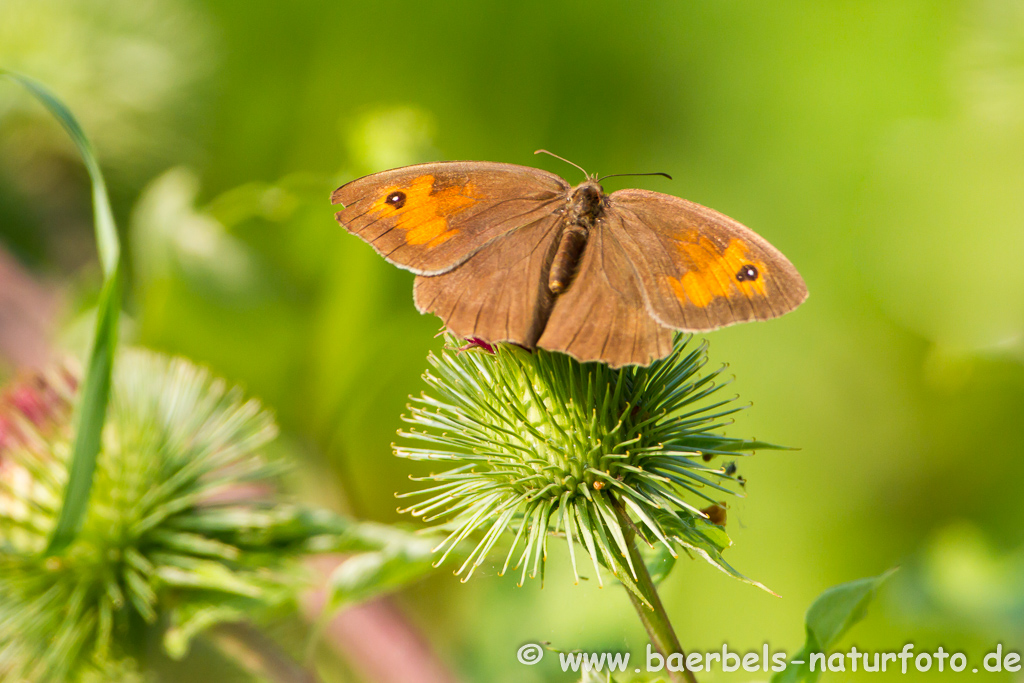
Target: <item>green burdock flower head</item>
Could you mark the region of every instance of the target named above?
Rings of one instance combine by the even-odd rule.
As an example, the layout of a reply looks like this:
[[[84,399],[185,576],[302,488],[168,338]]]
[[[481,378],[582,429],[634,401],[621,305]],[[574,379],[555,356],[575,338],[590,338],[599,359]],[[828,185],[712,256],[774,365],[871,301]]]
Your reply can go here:
[[[135,650],[144,651],[150,629],[158,629],[168,654],[184,657],[192,637],[216,623],[254,618],[290,604],[307,583],[297,558],[319,534],[332,533],[333,516],[275,503],[274,484],[279,468],[260,454],[277,432],[271,416],[256,401],[244,399],[241,392],[186,361],[138,351],[119,354],[88,513],[77,539],[59,556],[46,557],[43,552],[55,524],[66,484],[78,393],[77,371],[62,368],[27,378],[0,394],[0,681],[44,681],[131,680]]]
[[[501,571],[521,567],[520,586],[527,577],[543,576],[549,535],[564,535],[577,582],[577,543],[589,554],[599,583],[603,565],[635,593],[637,573],[629,550],[635,535],[675,557],[680,550],[696,554],[734,577],[746,580],[723,559],[721,552],[732,543],[724,531],[723,495],[737,495],[736,485],[743,483],[731,458],[771,444],[723,436],[720,430],[731,422],[729,416],[744,408],[732,397],[720,398],[722,368],[706,372],[708,344],[691,345],[691,337],[680,335],[669,356],[646,367],[610,368],[602,363],[580,363],[566,355],[499,344],[492,349],[475,343],[428,358],[433,369],[424,376],[432,391],[414,399],[405,420],[414,427],[400,435],[423,446],[395,446],[397,456],[446,464],[450,469],[418,479],[434,485],[402,496],[423,499],[405,510],[430,521],[438,519],[450,535],[438,546],[441,561],[458,548],[471,548],[457,573],[466,580],[486,559],[507,530],[513,538]],[[476,530],[484,532],[475,545],[465,543]]]

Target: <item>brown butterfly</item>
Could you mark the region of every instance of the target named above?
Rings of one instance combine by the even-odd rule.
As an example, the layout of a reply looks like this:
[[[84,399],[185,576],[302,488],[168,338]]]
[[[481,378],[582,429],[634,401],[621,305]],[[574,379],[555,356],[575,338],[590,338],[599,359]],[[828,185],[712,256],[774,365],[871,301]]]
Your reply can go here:
[[[808,296],[805,284],[793,265],[773,246],[743,225],[713,210],[676,197],[639,189],[624,189],[606,195],[594,175],[574,187],[558,176],[535,168],[493,162],[440,162],[410,166],[372,174],[345,184],[332,194],[332,203],[345,206],[335,217],[348,230],[367,242],[388,261],[415,274],[414,297],[418,310],[437,314],[455,335],[492,342],[504,341],[566,353],[581,361],[602,361],[614,367],[632,364],[645,365],[670,353],[673,330],[705,331],[736,323],[777,317],[796,308]]]

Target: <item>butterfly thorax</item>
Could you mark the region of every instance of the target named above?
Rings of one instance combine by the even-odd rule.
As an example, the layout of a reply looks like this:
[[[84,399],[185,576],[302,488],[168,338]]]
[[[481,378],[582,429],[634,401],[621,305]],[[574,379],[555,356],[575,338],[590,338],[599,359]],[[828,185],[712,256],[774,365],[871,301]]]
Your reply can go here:
[[[559,294],[566,290],[573,280],[588,239],[590,231],[605,209],[606,196],[601,186],[596,181],[589,179],[572,190],[569,196],[567,209],[564,213],[565,221],[558,247],[549,272],[548,285],[552,293]]]
[[[603,194],[603,188],[595,180],[588,180],[574,188],[570,194],[568,202],[567,221],[568,225],[578,225],[590,228],[596,219],[604,210],[607,197]]]

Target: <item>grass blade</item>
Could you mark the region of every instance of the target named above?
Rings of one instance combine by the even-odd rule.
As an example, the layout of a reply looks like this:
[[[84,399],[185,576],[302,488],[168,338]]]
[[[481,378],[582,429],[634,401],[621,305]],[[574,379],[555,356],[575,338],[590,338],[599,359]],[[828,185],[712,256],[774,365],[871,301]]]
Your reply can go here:
[[[111,373],[117,338],[117,329],[120,310],[120,244],[104,179],[93,148],[72,113],[51,91],[34,79],[0,68],[0,74],[23,86],[43,104],[69,134],[81,155],[91,181],[95,230],[101,266],[105,281],[98,301],[96,325],[75,423],[76,431],[69,476],[59,517],[48,543],[46,554],[50,555],[58,553],[73,541],[82,523],[87,507],[109,399]]]

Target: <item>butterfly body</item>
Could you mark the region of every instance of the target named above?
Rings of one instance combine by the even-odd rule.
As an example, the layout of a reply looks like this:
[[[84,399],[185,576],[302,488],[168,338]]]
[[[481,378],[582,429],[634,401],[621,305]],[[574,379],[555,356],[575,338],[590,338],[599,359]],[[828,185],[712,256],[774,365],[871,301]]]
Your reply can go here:
[[[614,366],[648,364],[670,352],[672,330],[705,331],[740,322],[772,318],[792,310],[806,298],[806,287],[796,270],[778,250],[736,221],[705,207],[672,196],[643,190],[620,190],[607,195],[593,177],[574,187],[554,174],[527,167],[487,162],[436,162],[386,171],[354,180],[333,192],[332,201],[345,207],[336,216],[344,227],[370,244],[390,262],[417,274],[413,295],[419,311],[436,313],[455,334],[492,343],[501,341],[565,352],[583,361],[599,360]]]
[[[565,222],[559,240],[559,244],[548,277],[548,286],[553,294],[560,294],[568,288],[575,273],[590,233],[603,212],[606,198],[600,185],[596,181],[589,179],[573,189],[568,198],[567,207],[564,212]]]

